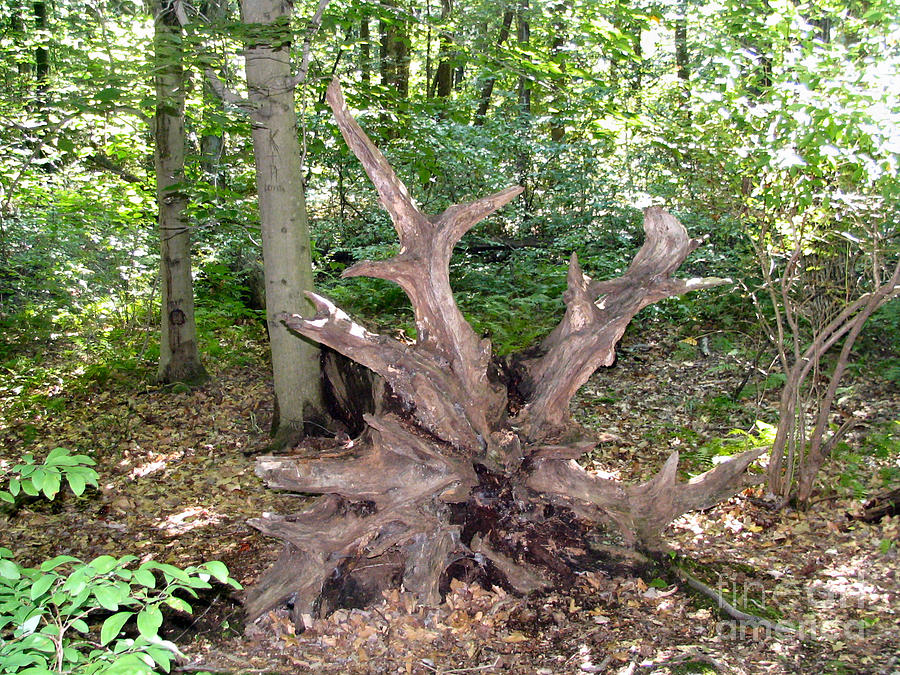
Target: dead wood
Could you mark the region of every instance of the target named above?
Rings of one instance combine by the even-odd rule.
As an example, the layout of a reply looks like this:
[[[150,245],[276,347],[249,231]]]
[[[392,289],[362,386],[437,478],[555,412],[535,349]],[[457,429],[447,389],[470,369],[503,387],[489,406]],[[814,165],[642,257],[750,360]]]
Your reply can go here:
[[[856,519],[871,523],[880,521],[883,517],[900,515],[900,487],[875,496],[868,500],[863,505],[863,513],[851,516]]]
[[[678,481],[678,455],[674,452],[655,477],[636,486],[592,476],[574,461],[595,447],[598,439],[572,423],[567,409],[572,396],[599,366],[612,364],[615,346],[632,317],[642,308],[661,299],[725,283],[721,278],[679,279],[672,275],[698,243],[673,216],[656,206],[645,211],[646,240],[623,277],[598,282],[583,273],[574,254],[570,262],[565,317],[538,349],[512,360],[509,383],[499,381],[489,339],[478,337],[457,309],[447,272],[452,249],[466,231],[521,193],[516,186],[471,203],[452,206],[436,217],[422,214],[391,167],[350,114],[336,81],[326,95],[344,138],[364,166],[394,224],[402,248],[389,260],[360,262],[345,271],[344,276],[373,276],[398,283],[412,300],[418,336],[412,345],[366,330],[326,298],[309,292],[317,315],[281,317],[292,330],[334,350],[381,377],[376,397],[356,407],[359,433],[346,441],[337,457],[271,456],[258,458],[256,471],[271,488],[323,496],[306,510],[289,515],[267,514],[250,522],[256,529],[286,542],[282,557],[248,594],[246,604],[251,621],[277,605],[291,604],[296,624],[302,628],[305,616],[326,612],[341,603],[366,602],[383,589],[400,584],[424,603],[437,603],[455,569],[477,570],[484,579],[523,594],[573,579],[575,570],[601,566],[636,566],[646,560],[639,551],[664,548],[660,534],[670,521],[686,511],[710,506],[741,489],[746,469],[761,451],[740,454],[688,482]],[[334,399],[349,411],[358,388],[334,369]],[[364,389],[366,378],[357,373],[350,378]]]

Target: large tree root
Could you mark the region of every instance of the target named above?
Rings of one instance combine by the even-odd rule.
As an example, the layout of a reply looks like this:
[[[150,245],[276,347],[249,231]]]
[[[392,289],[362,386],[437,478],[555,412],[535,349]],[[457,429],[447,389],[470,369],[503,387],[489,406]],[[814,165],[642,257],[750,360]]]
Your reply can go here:
[[[597,441],[569,420],[568,401],[598,367],[612,364],[615,346],[632,317],[642,308],[661,299],[723,283],[722,279],[679,279],[671,276],[697,245],[676,219],[658,207],[645,210],[646,241],[622,278],[597,282],[584,274],[574,254],[570,262],[565,318],[540,346],[500,367],[492,361],[490,341],[477,336],[458,310],[449,284],[448,265],[453,246],[466,231],[521,192],[515,187],[428,218],[420,212],[387,162],[351,117],[336,82],[326,95],[345,140],[361,161],[392,218],[402,246],[390,260],[357,263],[344,276],[368,275],[395,281],[407,292],[415,311],[417,338],[413,345],[367,331],[323,296],[308,294],[317,309],[316,317],[283,316],[288,327],[377,373],[377,395],[342,421],[356,436],[321,457],[260,457],[256,471],[271,488],[323,496],[305,510],[291,515],[265,515],[250,522],[255,528],[286,543],[280,559],[248,593],[245,606],[252,621],[275,606],[291,606],[296,624],[341,605],[362,605],[380,597],[381,590],[401,585],[423,603],[437,603],[452,577],[476,578],[524,593],[571,581],[578,570],[640,567],[645,559],[639,552],[664,549],[660,534],[670,521],[686,511],[710,506],[741,489],[745,472],[761,451],[740,454],[686,483],[677,479],[678,454],[674,452],[654,478],[640,485],[626,485],[590,474],[573,461],[593,449]],[[325,365],[334,400],[344,411],[351,409],[364,374],[341,377],[333,362]]]

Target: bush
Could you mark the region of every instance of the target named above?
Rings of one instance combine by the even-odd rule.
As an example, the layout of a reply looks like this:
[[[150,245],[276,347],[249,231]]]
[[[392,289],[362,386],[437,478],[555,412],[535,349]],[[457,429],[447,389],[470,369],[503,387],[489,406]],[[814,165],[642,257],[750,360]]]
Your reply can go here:
[[[163,606],[190,613],[192,608],[183,596],[197,597],[197,590],[211,588],[210,578],[240,588],[223,563],[214,561],[183,569],[150,561],[133,568],[136,556],[113,557],[105,554],[87,563],[68,555],[57,556],[36,568],[24,568],[12,560],[12,551],[0,547],[0,674],[47,675],[54,673],[76,673],[80,675],[140,675],[162,669],[169,672],[172,655],[180,653],[175,645],[159,637]],[[8,490],[0,490],[0,499],[13,505],[20,494],[55,498],[64,480],[76,495],[81,495],[88,485],[97,486],[98,479],[93,460],[84,455],[71,455],[65,448],[55,448],[40,465],[29,453],[8,470],[0,464],[0,479],[8,482]],[[122,636],[122,631],[133,622],[137,637]]]
[[[87,563],[71,556],[58,556],[35,568],[21,567],[11,560],[11,551],[0,547],[0,672],[39,675],[58,673],[139,675],[154,672],[159,666],[168,673],[172,656],[180,653],[175,645],[160,638],[158,632],[162,622],[161,606],[165,605],[179,611],[191,612],[191,607],[179,594],[197,597],[196,590],[210,588],[211,577],[240,589],[223,563],[215,561],[184,569],[151,561],[131,569],[135,556],[113,557],[105,554]],[[137,638],[121,636],[123,629],[133,620],[136,625]],[[88,621],[105,616],[98,632]]]

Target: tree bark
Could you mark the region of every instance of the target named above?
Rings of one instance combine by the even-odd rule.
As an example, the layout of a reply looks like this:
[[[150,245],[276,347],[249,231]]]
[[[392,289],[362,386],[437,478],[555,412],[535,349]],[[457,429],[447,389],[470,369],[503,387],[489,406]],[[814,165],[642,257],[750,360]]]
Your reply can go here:
[[[491,97],[496,80],[496,76],[492,73],[486,79],[483,85],[480,97],[480,102],[475,115],[474,125],[479,126],[484,123],[490,104]],[[505,43],[509,36],[514,16],[514,12],[511,8],[507,8],[504,12],[500,31],[496,44],[498,49]]]
[[[383,4],[394,15],[386,19],[382,19],[379,24],[381,41],[380,54],[381,58],[380,63],[381,81],[382,85],[392,88],[402,100],[408,97],[410,69],[408,23],[402,15],[396,0],[385,0]]]
[[[567,28],[565,18],[565,11],[570,3],[565,0],[559,0],[548,8],[553,14],[552,24],[554,32],[550,50],[552,59],[564,74],[566,69],[566,62],[562,49],[566,42]],[[565,135],[565,123],[560,114],[560,110],[564,107],[564,91],[561,81],[555,81],[551,84],[552,96],[551,104],[553,109],[551,112],[550,131],[551,140],[556,143],[563,142]]]
[[[301,158],[294,102],[294,82],[291,71],[290,48],[292,38],[290,26],[290,4],[284,0],[242,0],[242,19],[249,26],[251,36],[245,46],[246,74],[252,121],[252,130],[265,276],[266,315],[272,359],[277,416],[273,423],[274,445],[283,445],[302,435],[305,422],[321,415],[322,405],[318,348],[310,342],[296,339],[277,318],[284,313],[306,315],[312,308],[302,295],[313,288],[308,221],[301,171]]]
[[[195,382],[205,379],[206,373],[200,361],[197,342],[192,279],[190,243],[190,230],[186,221],[187,196],[184,187],[184,159],[185,155],[184,102],[185,82],[181,41],[181,29],[172,0],[163,0],[154,5],[154,57],[156,68],[156,108],[154,120],[155,162],[159,211],[158,222],[161,248],[160,277],[162,318],[158,379],[162,382]]]
[[[435,76],[434,93],[439,98],[445,98],[449,96],[452,90],[453,80],[453,71],[451,59],[452,37],[446,25],[449,20],[452,7],[451,0],[441,0],[442,8],[441,16],[442,28],[440,35],[440,45],[438,55],[438,64]]]
[[[200,152],[201,168],[206,179],[215,190],[224,186],[224,173],[222,169],[222,159],[225,147],[225,132],[219,129],[211,130],[220,125],[220,121],[224,118],[224,101],[214,89],[208,78],[203,78],[203,99],[204,131],[200,139]],[[226,0],[207,0],[201,5],[202,11],[210,25],[216,29],[221,29],[223,23],[226,19],[228,10]]]
[[[370,32],[369,17],[365,16],[360,19],[359,29],[360,45],[360,65],[359,63],[361,81],[367,85],[371,83],[371,47],[370,43],[371,37]]]
[[[337,440],[328,457],[270,456],[257,460],[256,472],[272,488],[323,495],[312,506],[290,516],[266,515],[250,522],[256,529],[286,542],[281,558],[248,593],[245,606],[252,621],[276,606],[292,602],[295,623],[302,629],[311,615],[330,612],[336,602],[364,603],[380,597],[381,590],[400,584],[424,603],[436,603],[457,562],[521,594],[554,584],[569,583],[578,569],[631,566],[643,558],[633,549],[663,550],[660,532],[672,519],[689,510],[708,507],[742,488],[745,469],[762,453],[761,449],[738,455],[684,484],[677,479],[678,454],[673,453],[656,476],[640,485],[625,485],[590,474],[572,460],[595,447],[597,440],[569,420],[567,408],[572,395],[598,365],[611,363],[614,347],[634,313],[654,301],[725,282],[720,279],[678,279],[671,276],[699,242],[691,239],[676,219],[658,207],[645,211],[646,241],[623,277],[598,283],[583,274],[574,256],[570,266],[566,316],[540,349],[503,366],[492,358],[490,341],[475,334],[458,310],[449,283],[449,260],[453,247],[471,227],[522,193],[517,186],[429,217],[419,210],[389,164],[350,115],[336,80],[325,95],[345,140],[361,162],[391,217],[400,242],[400,252],[388,260],[360,262],[343,273],[391,280],[402,287],[413,304],[418,334],[413,345],[367,331],[325,298],[309,292],[317,310],[315,317],[283,316],[290,328],[345,355],[384,378],[384,398],[361,417],[366,427],[356,439]]]
[[[529,0],[518,0],[518,4],[516,12],[517,36],[517,42],[521,45],[527,46],[530,41]],[[530,77],[524,74],[519,76],[518,85],[518,98],[520,114],[525,115],[530,115],[531,111],[531,101],[532,85]]]

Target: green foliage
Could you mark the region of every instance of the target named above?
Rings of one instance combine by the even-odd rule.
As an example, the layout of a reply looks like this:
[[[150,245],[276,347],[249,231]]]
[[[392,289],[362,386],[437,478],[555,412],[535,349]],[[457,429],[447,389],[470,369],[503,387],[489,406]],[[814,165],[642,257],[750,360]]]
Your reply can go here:
[[[183,597],[199,597],[196,591],[211,588],[210,579],[241,588],[221,562],[215,561],[183,569],[151,561],[135,566],[136,556],[113,557],[105,554],[87,563],[70,556],[58,556],[35,568],[22,567],[13,562],[9,550],[0,548],[0,672],[27,675],[61,672],[84,674],[133,675],[170,670],[172,657],[180,653],[174,644],[159,637],[164,607],[190,614],[192,607]],[[129,636],[122,634],[128,626]]]
[[[80,674],[135,675],[170,669],[172,656],[179,653],[175,645],[159,637],[163,607],[190,613],[192,609],[185,596],[198,598],[197,591],[210,588],[210,579],[239,588],[223,563],[214,561],[183,569],[151,561],[134,566],[137,556],[112,557],[104,554],[87,563],[69,555],[60,555],[33,569],[16,564],[9,549],[0,548],[0,673],[38,675],[63,672]],[[87,485],[97,486],[98,474],[89,467],[96,463],[86,455],[71,455],[67,449],[55,448],[40,465],[28,453],[13,467],[0,466],[0,480],[9,481],[9,490],[0,490],[0,499],[12,503],[21,495],[55,498],[64,480],[76,495],[82,495]],[[136,627],[136,635],[121,635],[128,624]]]
[[[0,481],[7,484],[7,489],[0,489],[0,500],[12,504],[20,494],[33,497],[43,494],[46,499],[53,500],[59,491],[64,480],[76,496],[81,496],[88,485],[98,487],[98,474],[91,467],[97,463],[86,455],[72,455],[66,448],[56,448],[49,453],[42,464],[37,464],[32,454],[28,453],[23,456],[18,463],[8,468],[0,464]]]
[[[749,432],[739,429],[733,429],[724,438],[715,438],[691,449],[684,451],[682,456],[687,464],[702,471],[736,454],[761,447],[771,446],[775,437],[776,427],[761,420],[756,420],[753,429]]]

